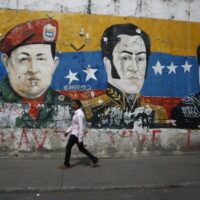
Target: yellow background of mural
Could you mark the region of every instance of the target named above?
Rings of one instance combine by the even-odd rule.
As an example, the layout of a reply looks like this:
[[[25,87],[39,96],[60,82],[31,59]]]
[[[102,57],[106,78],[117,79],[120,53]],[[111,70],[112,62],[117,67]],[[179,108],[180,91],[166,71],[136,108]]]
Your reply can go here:
[[[81,48],[81,51],[93,51],[100,50],[100,39],[104,30],[108,27],[113,24],[122,23],[131,23],[135,24],[148,33],[151,39],[151,50],[154,52],[158,52],[169,53],[174,55],[178,55],[189,56],[196,55],[196,49],[200,41],[200,23],[169,20],[151,19],[144,18],[122,17],[99,15],[75,14],[71,14],[52,12],[35,12],[20,10],[10,10],[0,9],[0,17],[1,21],[0,26],[0,31],[1,37],[11,28],[23,22],[35,19],[44,18],[51,16],[58,21],[59,25],[59,33],[57,45],[57,50],[63,52],[72,52],[77,51],[77,49]],[[79,33],[81,28],[83,28],[85,35],[80,37]],[[89,40],[85,40],[86,33],[90,34]]]

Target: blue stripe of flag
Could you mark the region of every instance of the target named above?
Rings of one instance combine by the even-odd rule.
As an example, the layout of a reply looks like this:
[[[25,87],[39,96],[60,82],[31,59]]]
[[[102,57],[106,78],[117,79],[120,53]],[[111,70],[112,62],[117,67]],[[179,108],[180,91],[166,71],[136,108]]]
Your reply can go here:
[[[141,91],[142,95],[146,96],[183,97],[196,93],[200,91],[199,78],[199,67],[195,56],[178,56],[162,53],[155,52],[151,54],[148,67],[147,74],[143,87]],[[60,60],[60,62],[54,74],[52,81],[51,88],[58,90],[76,90],[88,90],[86,89],[105,90],[107,87],[107,76],[102,60],[101,51],[92,51],[90,52],[74,52],[56,53]],[[86,80],[86,73],[82,71],[84,70],[89,66],[93,69],[98,69],[95,73],[96,80],[92,79]],[[76,76],[79,81],[75,80],[69,84],[69,79],[65,77],[69,74],[69,70],[77,74]],[[155,66],[158,61],[159,61],[163,67],[162,74],[156,73],[152,66]],[[7,74],[5,69],[0,61],[0,81]],[[169,73],[167,66],[171,66],[172,61],[176,67],[176,73]],[[181,66],[184,65],[186,61],[192,66],[189,73],[188,71],[184,73],[184,68]]]

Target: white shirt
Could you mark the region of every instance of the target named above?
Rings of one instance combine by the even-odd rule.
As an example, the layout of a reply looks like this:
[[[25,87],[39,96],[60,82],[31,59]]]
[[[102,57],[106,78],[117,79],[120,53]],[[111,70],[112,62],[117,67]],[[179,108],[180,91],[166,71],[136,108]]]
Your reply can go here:
[[[85,116],[81,108],[80,108],[76,110],[73,116],[72,120],[71,125],[67,130],[67,132],[70,132],[70,134],[75,135],[78,139],[79,142],[82,142],[83,141],[84,133],[84,128],[85,130],[84,124]]]

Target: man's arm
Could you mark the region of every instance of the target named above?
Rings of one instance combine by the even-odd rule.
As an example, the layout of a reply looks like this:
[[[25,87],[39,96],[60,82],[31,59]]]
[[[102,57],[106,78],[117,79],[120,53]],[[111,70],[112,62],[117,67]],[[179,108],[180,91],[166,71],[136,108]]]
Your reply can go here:
[[[66,130],[65,135],[66,137],[72,130],[72,126],[71,126]]]
[[[79,136],[78,141],[81,142],[83,141],[84,131],[84,122],[83,124],[84,120],[83,122],[84,119],[82,115],[78,115],[77,118],[78,116],[79,130]]]

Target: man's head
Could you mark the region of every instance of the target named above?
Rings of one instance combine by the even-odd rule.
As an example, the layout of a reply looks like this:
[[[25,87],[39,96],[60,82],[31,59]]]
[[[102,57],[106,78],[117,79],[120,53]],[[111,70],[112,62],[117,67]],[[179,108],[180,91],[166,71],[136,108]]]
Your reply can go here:
[[[59,62],[59,58],[55,56],[55,43],[57,38],[58,26],[57,22],[52,19],[40,19],[21,24],[15,27],[9,31],[1,42],[2,60],[7,70],[10,83],[14,91],[21,96],[25,98],[34,99],[39,97],[44,94],[51,84],[52,76]]]
[[[76,110],[82,107],[82,104],[80,100],[72,100],[71,105],[72,109],[75,110]]]
[[[117,24],[111,26],[104,31],[101,41],[101,45],[104,64],[108,75],[108,82],[109,82],[117,87],[122,91],[126,93],[139,93],[143,85],[144,79],[146,73],[150,51],[150,40],[147,34],[136,26],[132,24]]]

